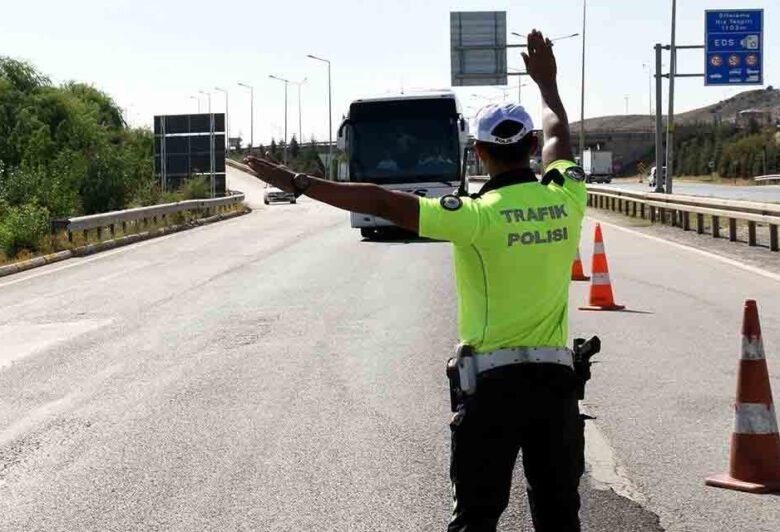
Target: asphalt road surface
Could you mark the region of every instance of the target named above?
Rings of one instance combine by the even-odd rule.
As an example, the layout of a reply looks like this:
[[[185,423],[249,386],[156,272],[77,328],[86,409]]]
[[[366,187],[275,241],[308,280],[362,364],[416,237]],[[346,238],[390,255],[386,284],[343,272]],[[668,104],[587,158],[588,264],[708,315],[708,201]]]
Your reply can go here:
[[[761,202],[780,202],[780,185],[741,186],[721,185],[702,183],[689,183],[674,181],[673,186],[675,194],[691,195]],[[602,186],[611,186],[628,190],[647,192],[653,191],[646,183],[628,182],[617,180],[608,185],[598,185]]]
[[[451,505],[447,473],[449,418],[444,363],[455,340],[455,310],[449,244],[402,240],[366,243],[348,225],[348,215],[304,199],[297,205],[264,206],[257,182],[230,169],[230,188],[247,191],[255,211],[249,215],[84,258],[75,259],[0,280],[0,530],[442,530]],[[768,531],[780,528],[779,500],[705,488],[703,477],[725,469],[743,297],[759,298],[770,365],[780,371],[780,288],[776,279],[610,226],[604,232],[618,300],[641,313],[572,313],[572,334],[599,333],[606,344],[586,401],[588,411],[599,418],[588,426],[588,472],[582,485],[584,530],[605,531],[701,530]],[[519,464],[515,489],[500,530],[531,530]],[[579,284],[572,289],[572,306],[584,301],[586,286]],[[588,221],[582,252],[590,253],[591,225]]]

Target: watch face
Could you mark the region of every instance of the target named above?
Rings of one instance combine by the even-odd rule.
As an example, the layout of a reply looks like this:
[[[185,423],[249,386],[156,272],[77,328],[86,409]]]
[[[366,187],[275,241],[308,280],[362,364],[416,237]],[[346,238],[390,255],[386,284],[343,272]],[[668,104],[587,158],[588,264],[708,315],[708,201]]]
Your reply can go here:
[[[293,183],[296,189],[301,192],[305,191],[309,187],[311,180],[308,175],[304,174],[296,174],[293,179]]]

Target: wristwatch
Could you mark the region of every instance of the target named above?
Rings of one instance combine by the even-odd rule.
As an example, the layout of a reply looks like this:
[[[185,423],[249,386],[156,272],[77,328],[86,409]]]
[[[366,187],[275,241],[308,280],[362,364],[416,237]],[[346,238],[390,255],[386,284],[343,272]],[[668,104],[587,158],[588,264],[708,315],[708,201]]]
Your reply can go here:
[[[311,184],[311,178],[307,175],[302,173],[298,173],[293,176],[291,182],[294,189],[294,194],[296,198],[305,193]]]

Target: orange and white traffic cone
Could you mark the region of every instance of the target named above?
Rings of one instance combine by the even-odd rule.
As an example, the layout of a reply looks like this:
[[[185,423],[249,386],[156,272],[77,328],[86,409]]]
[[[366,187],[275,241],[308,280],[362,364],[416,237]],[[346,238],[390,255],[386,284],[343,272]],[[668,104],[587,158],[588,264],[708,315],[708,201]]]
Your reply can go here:
[[[591,271],[592,275],[589,298],[589,305],[580,307],[580,310],[620,310],[625,309],[625,306],[615,304],[610,280],[607,261],[600,224],[596,223],[594,242],[592,265]]]
[[[737,395],[734,407],[736,419],[731,441],[730,464],[728,473],[713,476],[706,479],[706,485],[754,493],[767,493],[780,492],[780,438],[764,351],[756,302],[748,299],[745,304],[742,334],[742,351],[738,374]]]
[[[590,280],[590,277],[586,276],[584,272],[579,250],[578,246],[576,253],[574,261],[572,264],[572,268],[571,281],[586,281]]]

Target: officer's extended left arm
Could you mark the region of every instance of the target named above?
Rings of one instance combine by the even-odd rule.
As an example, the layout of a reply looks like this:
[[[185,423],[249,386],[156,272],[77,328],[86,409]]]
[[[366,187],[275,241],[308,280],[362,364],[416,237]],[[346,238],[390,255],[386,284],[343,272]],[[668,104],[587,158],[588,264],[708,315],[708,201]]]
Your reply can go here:
[[[347,211],[369,214],[384,218],[403,228],[414,232],[418,230],[419,209],[418,196],[398,191],[389,190],[375,184],[351,183],[339,183],[310,176],[306,176],[311,182],[305,192],[306,196]],[[291,180],[296,174],[285,167],[254,156],[247,156],[245,161],[260,179],[288,192],[296,192]]]

